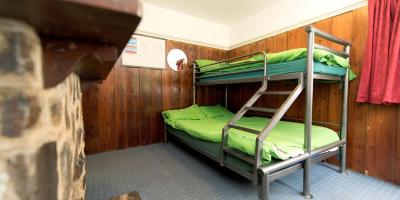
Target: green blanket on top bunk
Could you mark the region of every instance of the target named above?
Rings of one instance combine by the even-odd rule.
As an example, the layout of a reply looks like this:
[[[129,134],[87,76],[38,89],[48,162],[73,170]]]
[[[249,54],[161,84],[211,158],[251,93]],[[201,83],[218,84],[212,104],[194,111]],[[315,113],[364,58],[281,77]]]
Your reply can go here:
[[[213,142],[221,142],[222,134],[222,129],[233,116],[233,113],[221,106],[200,106],[194,105],[187,108],[183,109],[165,111],[162,113],[165,121],[169,126],[182,131],[195,138]],[[304,153],[304,124],[284,121],[280,121],[272,131],[264,142],[262,156],[264,164],[270,162],[272,158],[280,159],[284,160]],[[228,146],[250,155],[255,155],[255,143],[256,135],[235,129],[229,129],[228,140]],[[339,140],[338,135],[332,130],[324,127],[316,126],[312,126],[312,148],[315,149],[321,147]],[[269,118],[257,117],[244,117],[237,122],[238,125],[258,130],[262,130],[270,120]]]
[[[260,67],[260,63],[264,61],[264,55],[257,55],[248,59],[234,62],[230,63],[217,63],[217,61],[207,60],[195,60],[201,72],[208,73],[215,73],[236,71],[254,68]],[[267,60],[268,64],[280,63],[285,62],[301,59],[307,57],[307,48],[298,48],[276,53],[267,54]],[[319,49],[314,49],[314,60],[325,64],[329,66],[338,67],[351,68],[348,59],[343,58],[327,51]],[[349,77],[351,81],[356,78],[356,74],[350,69]],[[217,70],[221,68],[225,69]]]

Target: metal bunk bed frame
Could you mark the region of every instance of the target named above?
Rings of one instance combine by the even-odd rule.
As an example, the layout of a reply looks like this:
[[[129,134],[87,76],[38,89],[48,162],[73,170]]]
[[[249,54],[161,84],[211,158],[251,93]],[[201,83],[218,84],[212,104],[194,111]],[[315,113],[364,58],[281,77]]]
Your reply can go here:
[[[302,195],[306,198],[311,199],[310,186],[310,170],[311,164],[319,162],[335,155],[339,155],[340,160],[340,164],[339,168],[341,173],[345,173],[346,167],[347,114],[348,106],[349,69],[347,69],[344,77],[314,73],[314,61],[313,57],[314,49],[323,49],[343,57],[349,58],[351,43],[317,29],[308,25],[305,29],[308,35],[307,48],[307,67],[306,72],[301,72],[270,76],[268,75],[267,56],[266,52],[260,52],[237,57],[221,61],[213,64],[223,63],[258,54],[264,55],[264,72],[263,77],[232,80],[201,82],[196,81],[202,77],[198,67],[194,63],[193,70],[193,103],[195,103],[196,95],[196,86],[205,85],[211,85],[253,82],[262,81],[262,86],[234,116],[226,125],[222,131],[221,153],[220,160],[212,159],[226,167],[252,181],[254,185],[258,186],[259,198],[263,200],[269,199],[269,183],[274,180],[292,173],[303,168],[303,190]],[[304,139],[305,153],[301,155],[266,166],[262,166],[262,145],[269,133],[273,128],[281,119],[286,112],[301,93],[305,87],[306,92],[305,111],[305,122]],[[312,150],[311,146],[312,124],[313,94],[314,80],[321,80],[338,81],[342,87],[342,110],[340,128],[340,140],[317,149]],[[228,131],[231,128],[257,134],[256,143],[255,156],[250,156],[233,149],[231,149],[226,146]],[[248,111],[254,111],[271,113],[275,113],[271,119],[270,123],[260,132],[249,128],[239,126],[234,124]],[[261,95],[288,95],[288,97],[279,109],[251,107]],[[297,80],[298,84],[293,91],[266,91],[268,81],[287,80]],[[254,166],[253,173],[242,171],[234,166],[230,165],[224,161],[227,154],[238,158]],[[343,51],[338,51],[315,43],[315,36],[317,36],[343,46]],[[244,71],[209,75],[206,77],[239,73]],[[225,85],[225,106],[227,106],[227,88]],[[199,149],[195,149],[207,156],[211,157]]]

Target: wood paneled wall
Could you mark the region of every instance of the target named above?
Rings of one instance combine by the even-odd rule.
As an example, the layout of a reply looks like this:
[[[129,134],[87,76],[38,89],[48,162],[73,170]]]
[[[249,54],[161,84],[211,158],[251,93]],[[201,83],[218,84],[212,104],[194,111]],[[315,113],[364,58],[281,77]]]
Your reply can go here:
[[[183,71],[176,72],[167,67],[163,70],[125,67],[118,61],[109,75],[103,83],[90,82],[82,82],[83,94],[83,108],[85,131],[86,153],[90,154],[148,144],[161,142],[163,135],[163,127],[161,111],[171,109],[187,107],[192,104],[192,70],[191,65],[186,65]],[[197,58],[204,58],[216,60],[226,59],[228,54],[227,51],[173,41],[166,41],[166,52],[174,48],[182,49],[187,55],[190,64]],[[196,102],[203,105],[212,105],[223,101],[224,88],[214,87],[199,87]]]
[[[350,83],[349,102],[348,149],[348,164],[350,168],[358,172],[381,178],[385,180],[400,184],[400,105],[375,105],[358,103],[355,101],[359,83],[359,78]],[[367,6],[359,9],[317,22],[311,25],[325,31],[352,42],[351,55],[350,60],[354,71],[358,74],[360,74],[363,61],[365,45],[367,39],[368,17],[368,11]],[[330,125],[329,123],[340,123],[341,91],[337,84],[324,84],[316,83],[314,97],[314,106],[313,119],[322,122],[323,125],[337,130],[338,127]],[[293,48],[306,47],[307,36],[303,28],[298,28],[293,30],[237,48],[230,50],[228,54],[230,58],[240,55],[260,51],[276,52]],[[229,87],[229,109],[234,110],[239,109],[248,98],[258,89],[259,85],[255,84],[247,84],[242,87]],[[285,116],[287,119],[301,122],[304,118],[304,94],[296,102]],[[271,96],[256,102],[260,105],[271,107],[278,107],[283,101],[282,97],[271,97]],[[294,83],[272,83],[269,88],[276,90],[289,89],[294,87]],[[317,39],[318,43],[324,44],[337,49],[339,47],[321,39]]]

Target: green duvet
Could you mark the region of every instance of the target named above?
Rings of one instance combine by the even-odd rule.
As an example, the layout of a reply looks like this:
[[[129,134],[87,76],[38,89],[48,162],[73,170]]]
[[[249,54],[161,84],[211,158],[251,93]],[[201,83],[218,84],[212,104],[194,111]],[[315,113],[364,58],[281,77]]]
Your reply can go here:
[[[233,114],[221,106],[214,106],[218,109],[205,109],[195,105],[188,108],[198,111],[197,118],[185,116],[187,112],[180,117],[175,116],[173,120],[168,119],[168,113],[172,111],[164,111],[163,116],[166,123],[174,128],[182,131],[195,138],[213,142],[221,142],[222,129],[233,115]],[[304,153],[304,124],[291,122],[280,121],[264,142],[262,156],[264,164],[270,162],[272,158],[280,159],[284,160]],[[228,146],[232,148],[254,156],[255,148],[255,141],[256,135],[238,130],[234,129],[229,129],[228,140]],[[338,135],[332,130],[324,127],[316,126],[312,126],[312,148],[314,149],[334,142],[339,140]],[[244,117],[236,124],[246,127],[258,130],[262,130],[270,120],[269,118],[257,117]],[[179,110],[174,110],[173,113],[179,115]],[[209,114],[213,112],[216,114]]]
[[[217,63],[216,61],[208,60],[196,60],[197,65],[198,65],[201,72],[208,73],[225,72],[238,71],[246,69],[250,69],[260,67],[259,63],[264,61],[264,55],[257,55],[248,59],[230,63]],[[307,48],[296,48],[298,49],[293,49],[276,53],[267,54],[267,58],[268,64],[287,62],[305,58],[307,57]],[[343,58],[327,51],[319,49],[314,49],[314,60],[321,63],[325,64],[329,66],[338,67],[350,68],[350,65],[348,59]],[[350,80],[353,80],[356,76],[354,72],[350,69]],[[218,70],[220,68],[224,69]]]

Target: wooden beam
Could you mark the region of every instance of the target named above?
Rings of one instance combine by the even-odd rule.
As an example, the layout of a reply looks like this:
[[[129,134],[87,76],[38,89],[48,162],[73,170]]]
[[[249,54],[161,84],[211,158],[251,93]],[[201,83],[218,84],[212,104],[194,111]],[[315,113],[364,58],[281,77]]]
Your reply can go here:
[[[80,40],[117,46],[121,53],[130,37],[133,34],[141,19],[141,4],[139,0],[46,0],[20,0],[16,1],[0,0],[0,17],[17,19],[26,22],[35,28],[39,35],[46,37],[52,37],[63,38],[73,40]]]
[[[46,88],[53,87],[65,79],[70,73],[75,72],[80,76],[81,80],[105,80],[118,58],[117,47],[72,42],[70,41],[46,41],[43,46],[44,50],[44,65],[43,69],[44,79],[44,84]]]
[[[44,44],[44,66],[43,70],[44,78],[44,87],[49,88],[55,86],[66,78],[70,73],[75,72],[79,75],[82,80],[98,80],[103,81],[111,70],[118,57],[141,20],[141,4],[139,0],[20,0],[16,1],[0,0],[0,17],[23,21],[33,27],[40,36]],[[50,38],[59,40],[55,41],[47,42]]]

